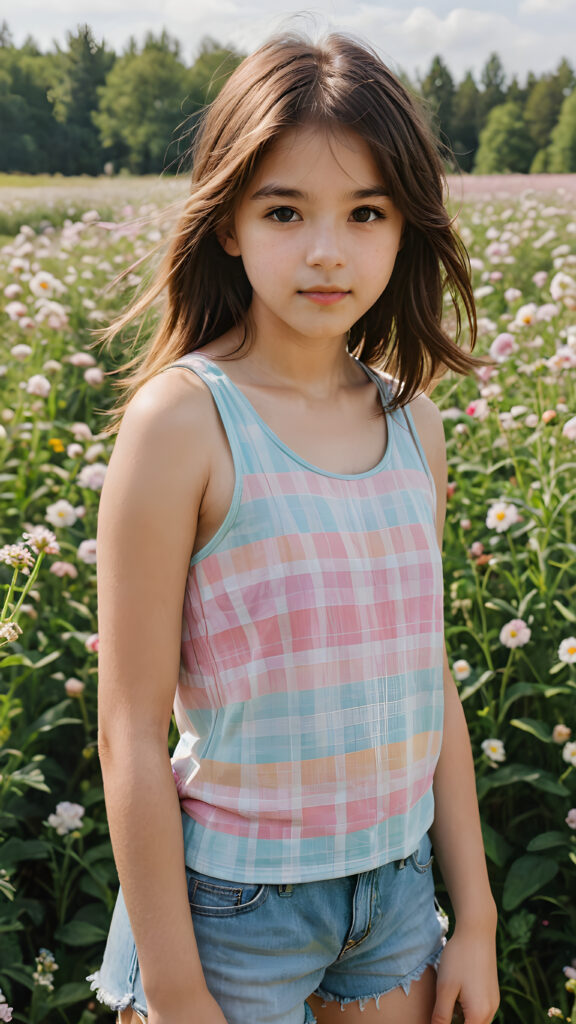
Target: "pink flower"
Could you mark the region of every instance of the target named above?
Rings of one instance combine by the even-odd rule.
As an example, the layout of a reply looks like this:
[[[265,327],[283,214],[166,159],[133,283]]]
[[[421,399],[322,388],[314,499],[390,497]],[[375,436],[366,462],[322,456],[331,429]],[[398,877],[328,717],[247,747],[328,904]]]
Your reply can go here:
[[[562,429],[562,435],[568,439],[572,441],[576,441],[576,416],[574,416],[565,423]]]
[[[576,808],[570,809],[566,818],[565,819],[566,824],[572,829],[576,829]],[[576,977],[576,971],[573,976]]]
[[[477,376],[482,383],[487,383],[493,375],[495,371],[493,367],[488,365],[484,365],[479,368],[475,371]]]
[[[466,409],[466,414],[479,420],[485,420],[489,413],[488,403],[485,398],[480,398],[471,402]]]
[[[532,276],[532,281],[538,288],[542,288],[545,284],[547,280],[548,276],[547,271],[538,271]]]
[[[107,469],[106,463],[93,463],[83,467],[79,474],[77,479],[80,487],[90,489],[99,492],[102,488]]]
[[[517,350],[517,344],[512,334],[508,333],[500,333],[492,343],[489,351],[491,358],[501,361],[505,360],[507,357]]]
[[[85,371],[84,378],[90,386],[99,386],[104,381],[104,372],[98,367],[91,367]]]
[[[531,631],[524,620],[520,619],[514,619],[507,623],[501,630],[499,636],[500,642],[505,646],[512,649],[524,646],[530,641]]]
[[[65,690],[68,696],[73,697],[81,696],[85,688],[84,682],[73,677],[71,677],[64,683]]]
[[[99,635],[98,633],[92,634],[87,638],[85,642],[85,646],[88,651],[94,652],[98,652],[99,648]]]
[[[78,548],[78,556],[80,560],[87,564],[96,564],[96,544],[97,542],[95,538],[91,538],[82,541]]]
[[[72,365],[79,367],[91,367],[95,365],[96,361],[94,357],[90,353],[84,352],[77,352],[68,357],[68,362]]]
[[[446,491],[448,500],[452,498],[457,488],[456,482],[448,481]]]
[[[27,307],[21,302],[18,301],[8,302],[4,310],[12,321],[16,321],[21,319],[27,315]]]
[[[76,578],[78,574],[76,567],[71,563],[63,561],[57,561],[52,564],[49,571],[58,577],[62,578],[68,576],[72,578]]]
[[[484,550],[484,544],[480,541],[474,541],[470,548],[470,554],[476,558],[483,554]]]
[[[557,416],[557,412],[553,409],[546,409],[542,414],[541,418],[543,423],[547,424],[553,421]]]
[[[559,723],[554,726],[552,733],[552,737],[553,741],[559,744],[563,744],[568,741],[571,735],[571,728],[562,723]]]
[[[509,287],[504,293],[504,297],[508,303],[514,302],[522,297],[522,293],[518,288]]]

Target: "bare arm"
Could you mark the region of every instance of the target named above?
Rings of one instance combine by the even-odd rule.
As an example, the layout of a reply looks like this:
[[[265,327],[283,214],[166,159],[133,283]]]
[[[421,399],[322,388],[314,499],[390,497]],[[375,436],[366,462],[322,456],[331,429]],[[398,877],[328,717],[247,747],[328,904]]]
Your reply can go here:
[[[198,1013],[198,999],[210,1002],[198,954],[187,895],[180,807],[170,765],[167,739],[179,667],[182,609],[186,579],[202,497],[209,477],[211,424],[217,416],[206,387],[184,370],[171,370],[147,382],[133,398],[122,421],[102,491],[98,518],[99,722],[99,749],[111,838],[117,868],[137,948],[150,1021],[191,1021],[191,999]],[[223,1022],[224,1016],[215,1008],[202,1019]]]
[[[435,818],[430,832],[438,862],[454,909],[456,920],[454,936],[449,942],[440,964],[437,1004],[432,1020],[433,1024],[447,1024],[451,1019],[455,999],[459,999],[466,1014],[466,1024],[486,1024],[491,1021],[498,1005],[495,939],[497,912],[490,888],[481,832],[472,753],[466,720],[444,648],[444,695],[445,703],[442,747],[434,778]],[[441,548],[445,520],[447,475],[444,433],[440,413],[431,400],[421,396],[412,405],[414,420],[435,480],[437,495],[437,538]]]

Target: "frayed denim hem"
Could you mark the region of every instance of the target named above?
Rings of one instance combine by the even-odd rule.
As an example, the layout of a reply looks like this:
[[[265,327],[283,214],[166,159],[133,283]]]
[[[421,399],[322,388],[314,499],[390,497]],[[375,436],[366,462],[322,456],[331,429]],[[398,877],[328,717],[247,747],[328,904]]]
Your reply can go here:
[[[93,974],[86,977],[86,981],[90,982],[90,989],[95,992],[97,1000],[108,1007],[115,1012],[119,1012],[131,1007],[143,1023],[147,1024],[147,1017],[142,1009],[137,1008],[134,1004],[133,1000],[134,998],[132,993],[127,993],[120,997],[118,997],[100,986],[100,972],[98,971]]]
[[[391,989],[366,996],[358,997],[340,997],[319,987],[314,994],[323,1000],[323,1007],[329,1002],[335,1001],[339,1002],[342,1012],[347,1004],[358,1002],[360,1011],[364,1011],[368,1002],[373,998],[379,1010],[379,1001],[383,996],[388,994],[396,988],[401,987],[407,996],[409,992],[411,983],[420,979],[429,965],[437,971],[442,953],[446,942],[444,937],[441,947],[419,964],[413,971],[406,975]]]

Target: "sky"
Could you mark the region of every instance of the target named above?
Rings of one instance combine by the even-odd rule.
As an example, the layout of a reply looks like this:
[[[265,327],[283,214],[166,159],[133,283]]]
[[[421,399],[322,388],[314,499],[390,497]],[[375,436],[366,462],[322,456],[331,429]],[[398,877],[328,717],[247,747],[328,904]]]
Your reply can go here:
[[[370,41],[394,70],[405,70],[411,77],[426,73],[433,55],[441,54],[457,81],[471,68],[477,77],[489,54],[497,50],[509,75],[516,74],[522,83],[529,69],[537,73],[554,70],[563,55],[573,60],[576,38],[576,0],[462,0],[457,7],[448,0],[430,0],[423,6],[367,0],[310,0],[310,6],[302,6],[302,0],[140,0],[49,0],[21,0],[5,16],[17,46],[31,33],[43,50],[51,49],[55,40],[64,46],[67,32],[81,23],[89,23],[98,41],[103,39],[120,54],[131,35],[141,42],[147,30],[158,33],[164,28],[180,40],[185,58],[192,62],[203,36],[211,36],[223,44],[230,44],[247,53],[274,32],[289,26],[302,28],[314,37],[331,30],[343,30]]]

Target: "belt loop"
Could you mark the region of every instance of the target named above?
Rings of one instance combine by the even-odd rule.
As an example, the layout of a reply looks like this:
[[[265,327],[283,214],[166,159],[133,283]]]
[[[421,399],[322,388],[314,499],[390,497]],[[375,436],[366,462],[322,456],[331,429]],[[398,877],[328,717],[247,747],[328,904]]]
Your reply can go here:
[[[278,887],[278,895],[282,897],[287,897],[292,896],[293,890],[293,884],[279,884]]]
[[[405,868],[406,859],[405,858],[401,858],[397,863],[398,870],[401,870]]]

